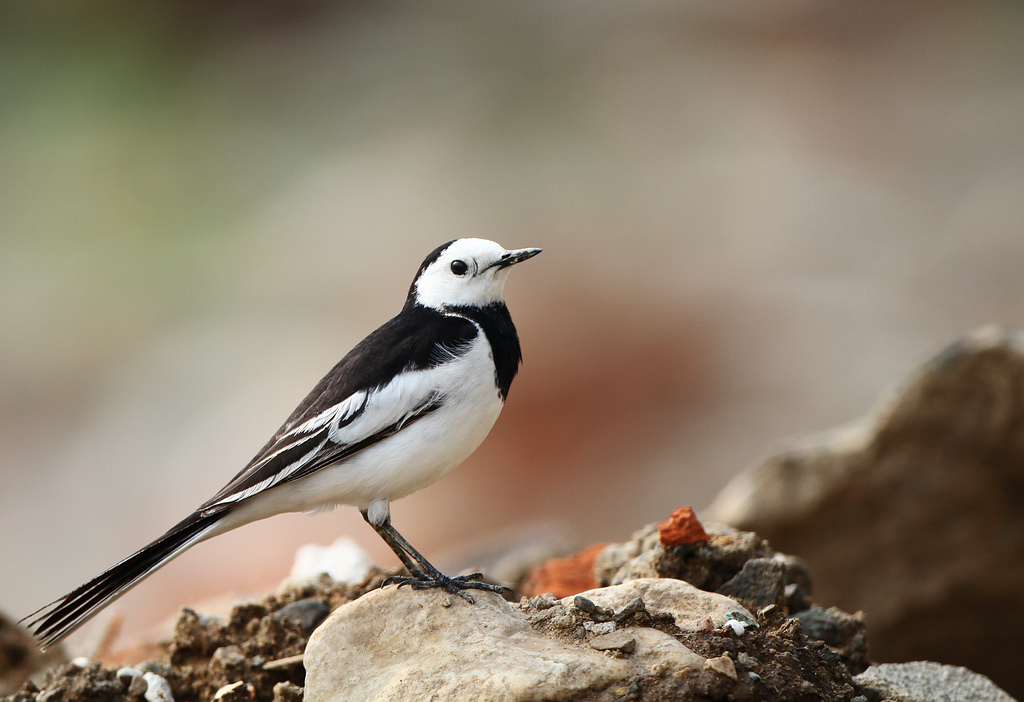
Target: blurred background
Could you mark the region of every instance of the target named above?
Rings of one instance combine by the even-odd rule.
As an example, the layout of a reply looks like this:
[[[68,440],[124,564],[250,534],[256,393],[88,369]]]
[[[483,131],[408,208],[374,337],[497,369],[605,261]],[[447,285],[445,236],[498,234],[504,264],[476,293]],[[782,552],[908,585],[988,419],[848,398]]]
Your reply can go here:
[[[212,494],[247,462],[319,378],[360,338],[398,311],[421,258],[443,241],[468,235],[546,251],[511,275],[506,294],[524,345],[525,365],[485,446],[449,478],[393,506],[395,526],[441,567],[517,539],[541,538],[574,546],[620,539],[682,504],[705,506],[731,477],[789,437],[841,425],[867,412],[884,390],[949,341],[984,322],[1020,323],[1024,308],[1024,5],[1011,2],[581,2],[264,2],[3,3],[0,14],[0,609],[20,619],[157,536]],[[118,602],[129,640],[204,597],[270,589],[288,573],[297,546],[351,535],[383,566],[397,563],[353,508],[324,516],[280,516],[199,545]]]

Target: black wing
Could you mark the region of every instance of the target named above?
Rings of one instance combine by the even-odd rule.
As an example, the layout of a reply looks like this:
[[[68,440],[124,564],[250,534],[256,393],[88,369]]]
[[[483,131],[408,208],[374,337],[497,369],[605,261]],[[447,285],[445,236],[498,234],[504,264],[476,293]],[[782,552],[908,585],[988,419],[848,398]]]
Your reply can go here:
[[[434,390],[425,387],[402,393],[402,402],[396,402],[385,419],[361,423],[367,405],[395,390],[398,383],[409,382],[411,372],[436,368],[466,352],[478,333],[477,325],[464,317],[446,315],[420,306],[407,306],[400,314],[373,332],[356,346],[321,380],[250,463],[213,497],[199,508],[204,515],[219,512],[244,499],[283,482],[294,480],[373,445],[440,407],[444,398]]]

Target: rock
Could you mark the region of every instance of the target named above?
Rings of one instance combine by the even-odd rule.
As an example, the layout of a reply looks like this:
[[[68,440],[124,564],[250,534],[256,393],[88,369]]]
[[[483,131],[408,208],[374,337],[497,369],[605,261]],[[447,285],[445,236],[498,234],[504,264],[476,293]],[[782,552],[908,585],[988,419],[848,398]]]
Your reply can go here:
[[[577,609],[589,616],[594,622],[611,622],[615,613],[612,610],[602,607],[582,594],[572,597],[572,605]]]
[[[658,575],[589,590],[560,599],[548,593],[509,604],[493,593],[479,592],[475,606],[439,590],[376,589],[386,574],[380,571],[357,587],[332,584],[325,576],[291,585],[259,601],[238,604],[224,620],[184,610],[160,659],[116,670],[82,658],[47,674],[40,686],[30,681],[2,702],[103,702],[197,700],[226,702],[322,702],[326,700],[509,700],[570,699],[582,702],[700,700],[863,702],[906,698],[891,683],[868,676],[857,690],[851,673],[866,667],[864,615],[822,608],[789,590],[810,590],[810,573],[802,560],[774,552],[758,534],[708,524],[708,540],[665,548],[656,525],[638,532],[630,542],[601,548],[593,569],[620,578],[637,571]],[[680,573],[758,605],[756,618],[733,599],[665,574]],[[943,677],[942,692],[952,694],[960,687],[959,677]],[[338,608],[310,637],[306,632],[324,611]]]
[[[734,662],[728,655],[724,655],[705,660],[704,665],[705,670],[710,670],[736,681],[738,676]]]
[[[589,645],[596,650],[603,651],[618,651],[625,654],[630,654],[636,649],[636,637],[632,635],[627,631],[619,631],[598,636],[589,641]]]
[[[276,683],[272,689],[273,693],[273,702],[302,702],[303,696],[303,688],[287,681]]]
[[[667,547],[680,546],[709,541],[709,537],[695,515],[692,508],[687,505],[676,509],[665,522],[658,524],[659,537],[662,544]]]
[[[631,580],[658,578],[670,578],[684,580],[702,589],[714,591],[736,575],[751,558],[791,558],[795,564],[799,559],[777,555],[764,539],[755,534],[716,524],[701,525],[707,539],[666,547],[662,542],[661,525],[652,524],[635,533],[628,543],[606,545],[594,560],[595,575],[599,586],[614,585]],[[786,583],[790,582],[788,561],[782,560],[788,574]]]
[[[927,659],[964,666],[985,674],[1018,697],[1024,697],[1024,679],[1017,674],[1020,655],[1019,633],[1024,627],[1024,431],[1024,331],[988,327],[957,342],[915,372],[904,386],[858,424],[796,443],[734,479],[717,498],[705,517],[757,532],[778,548],[805,557],[819,586],[815,598],[849,611],[866,611],[873,658],[881,661]]]
[[[213,702],[252,702],[254,695],[254,688],[240,680],[224,686],[217,690],[213,697]]]
[[[771,702],[796,699],[829,702],[874,702],[896,693],[867,677],[857,693],[851,674],[850,641],[863,640],[863,617],[813,606],[794,618],[775,602],[758,611],[757,620],[731,599],[670,578],[631,581],[557,600],[552,594],[527,598],[514,605],[491,593],[478,593],[475,606],[442,592],[393,588],[373,590],[339,609],[306,641],[286,614],[289,606],[309,599],[337,601],[321,581],[256,602],[237,605],[227,619],[209,618],[185,610],[162,660],[141,662],[135,669],[104,669],[94,661],[64,666],[48,677],[41,689],[30,683],[3,702],[122,702],[126,697],[156,702],[178,699],[230,702],[321,702],[325,700],[511,700],[566,699],[595,702],[624,699],[652,702],[680,699],[708,699]],[[761,577],[777,590],[780,574],[809,583],[809,575],[799,562],[772,553],[758,536],[710,526],[708,543],[688,552],[669,554],[657,539],[643,538],[644,547],[677,568],[685,558],[701,565],[695,571],[713,583],[730,572],[753,585]],[[741,552],[751,557],[746,567],[735,562]]]
[[[755,558],[746,562],[739,573],[717,589],[718,593],[737,600],[753,612],[772,604],[783,605],[785,581],[785,567],[781,562],[768,558]]]
[[[864,614],[860,612],[851,615],[835,607],[825,609],[813,604],[810,608],[793,615],[801,621],[804,634],[810,638],[824,642],[839,653],[844,662],[853,674],[860,673],[868,667],[866,623]]]
[[[311,637],[305,653],[306,679],[303,702],[322,702],[340,700],[493,700],[497,701],[577,698],[649,675],[653,669],[660,676],[682,675],[686,670],[703,670],[703,660],[672,636],[656,629],[634,627],[628,631],[635,644],[629,656],[605,654],[574,640],[567,629],[563,638],[544,634],[530,626],[526,613],[492,593],[475,593],[476,606],[435,590],[415,591],[390,587],[374,591],[335,611]],[[591,600],[609,602],[596,591],[590,591]],[[543,611],[556,612],[569,606],[563,602]]]
[[[747,562],[756,558],[773,558],[776,552],[756,533],[742,531],[718,524],[705,523],[705,527],[709,537],[708,541],[685,546],[665,548],[659,544],[653,550],[658,553],[657,568],[660,577],[683,579],[702,589],[715,591],[738,574]]]
[[[660,535],[657,524],[650,524],[634,533],[628,542],[617,544],[609,544],[603,548],[594,561],[594,572],[598,587],[618,584],[633,579],[660,577],[657,567],[663,548],[660,542]]]
[[[641,554],[643,550],[642,537],[637,533],[626,543],[616,543],[608,544],[598,552],[593,565],[596,582],[593,586],[584,589],[615,584],[613,580],[618,571],[627,563]],[[649,577],[657,577],[656,568],[652,567]]]
[[[287,621],[295,623],[303,633],[310,634],[328,615],[330,610],[324,603],[317,599],[310,598],[294,602],[285,606],[276,612],[272,616],[279,621]]]
[[[887,702],[1014,702],[1013,698],[985,677],[961,667],[951,666],[930,662],[913,662],[898,664],[885,664],[873,666],[854,678],[858,691],[873,701]]]
[[[175,671],[173,667],[164,663],[153,661],[146,661],[137,665],[137,667],[144,673],[152,673],[158,676],[166,678],[173,677]]]
[[[174,702],[174,696],[171,686],[165,678],[152,672],[146,672],[143,676],[147,685],[144,695],[144,699],[148,702]]]
[[[672,616],[677,627],[684,631],[697,631],[705,629],[707,619],[715,629],[724,625],[730,612],[740,611],[753,620],[752,615],[731,598],[701,590],[684,581],[672,579],[644,579],[630,581],[622,584],[588,591],[579,595],[607,610],[618,612],[632,605],[635,599],[640,598],[649,612],[663,612]],[[568,606],[570,597],[562,601]]]
[[[133,677],[125,688],[128,694],[132,696],[141,697],[147,693],[149,686],[145,676],[140,674],[139,676]]]
[[[750,628],[756,628],[759,626],[753,617],[742,610],[733,610],[728,613],[726,617],[725,626],[737,636],[742,636]]]
[[[121,683],[128,695],[138,697],[145,695],[148,689],[148,683],[142,671],[133,667],[123,667],[116,671],[117,678]]]
[[[238,669],[245,664],[247,660],[240,647],[236,645],[218,647],[212,655],[208,666],[211,671],[222,675]]]
[[[601,578],[601,584],[616,585],[629,581],[647,579],[655,579],[661,577],[659,569],[664,551],[663,547],[659,544],[656,548],[644,551],[638,556],[628,561],[612,575],[607,579]]]

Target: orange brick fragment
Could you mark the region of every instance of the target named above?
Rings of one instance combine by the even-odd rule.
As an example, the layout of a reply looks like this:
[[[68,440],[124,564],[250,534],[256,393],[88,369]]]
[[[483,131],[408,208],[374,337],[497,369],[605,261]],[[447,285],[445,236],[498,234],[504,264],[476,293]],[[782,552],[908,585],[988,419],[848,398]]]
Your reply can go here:
[[[709,541],[709,537],[690,506],[684,506],[676,509],[671,515],[668,520],[658,525],[661,543],[666,546],[677,546]]]
[[[528,597],[549,593],[554,594],[558,599],[577,594],[598,587],[594,572],[594,565],[597,557],[608,544],[603,543],[594,545],[581,552],[562,558],[552,559],[535,568],[522,586],[522,594]]]

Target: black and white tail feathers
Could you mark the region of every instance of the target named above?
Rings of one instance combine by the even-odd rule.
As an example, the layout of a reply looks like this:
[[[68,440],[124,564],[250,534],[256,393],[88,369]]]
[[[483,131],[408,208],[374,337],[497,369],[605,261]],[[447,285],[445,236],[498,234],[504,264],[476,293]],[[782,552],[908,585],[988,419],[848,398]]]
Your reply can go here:
[[[197,512],[191,515],[154,541],[61,598],[29,615],[19,623],[28,627],[44,649],[48,647],[82,625],[102,608],[121,595],[142,579],[151,574],[207,535],[223,517],[224,513],[205,515]]]

